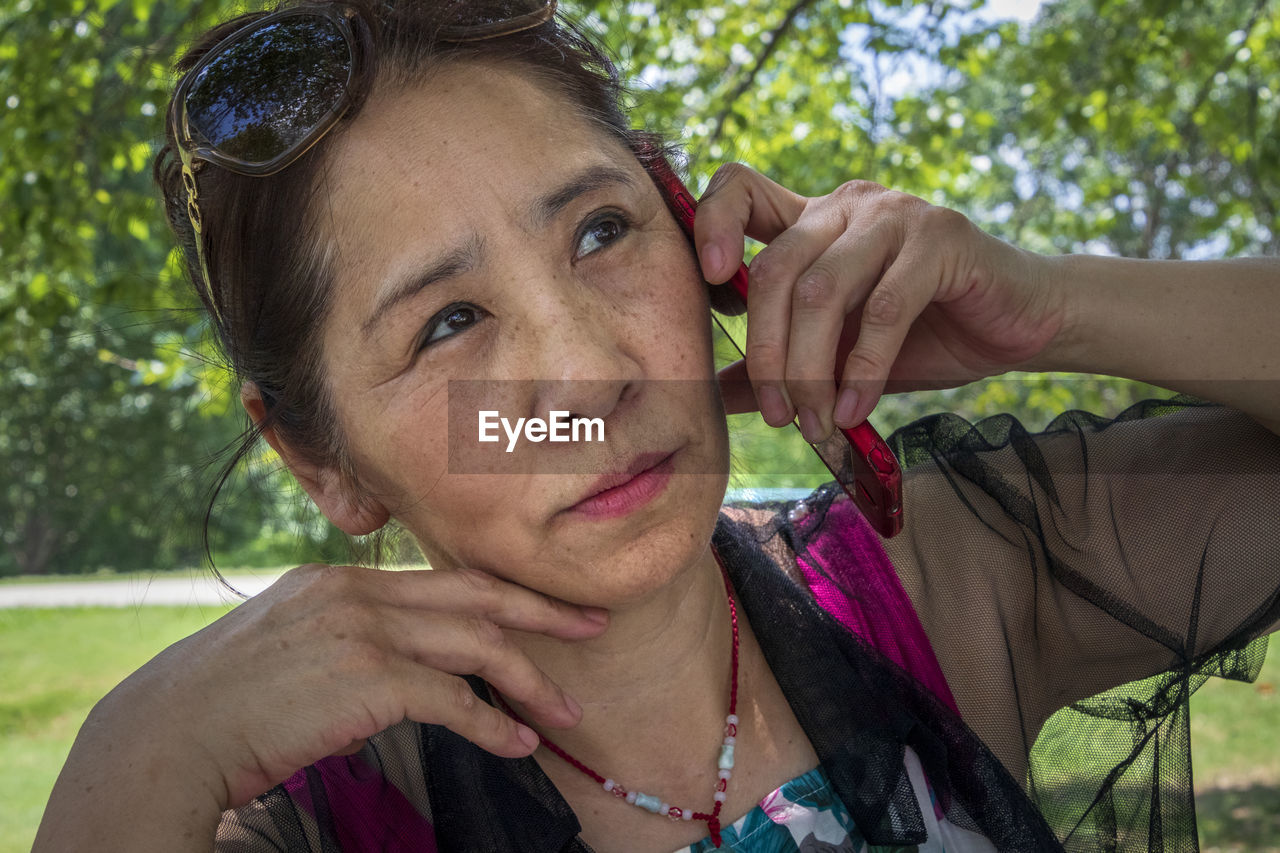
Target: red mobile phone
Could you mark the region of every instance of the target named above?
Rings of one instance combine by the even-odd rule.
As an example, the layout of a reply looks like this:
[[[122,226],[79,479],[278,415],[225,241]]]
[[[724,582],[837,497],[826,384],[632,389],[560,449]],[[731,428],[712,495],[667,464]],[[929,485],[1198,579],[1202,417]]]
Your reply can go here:
[[[901,468],[892,451],[869,422],[865,421],[852,429],[838,429],[825,441],[811,446],[870,523],[883,537],[889,538],[901,531],[903,523],[901,492]],[[641,158],[672,212],[692,245],[694,237],[693,226],[697,202],[665,159],[654,151]],[[749,270],[744,262],[728,283],[746,306]],[[737,343],[730,337],[735,347],[742,353]]]

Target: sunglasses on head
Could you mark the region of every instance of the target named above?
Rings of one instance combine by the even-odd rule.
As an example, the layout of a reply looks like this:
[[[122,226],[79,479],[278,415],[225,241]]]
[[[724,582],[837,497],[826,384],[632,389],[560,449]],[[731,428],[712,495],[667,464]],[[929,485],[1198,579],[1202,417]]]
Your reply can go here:
[[[216,325],[222,323],[203,248],[203,225],[199,207],[197,175],[206,162],[246,176],[269,176],[292,164],[326,134],[355,103],[367,83],[372,47],[371,27],[356,8],[337,5],[305,5],[270,13],[236,30],[210,49],[183,78],[173,98],[170,118],[182,170],[188,216],[194,232],[202,286]],[[533,28],[553,18],[557,0],[461,0],[448,7],[441,3],[444,15],[434,36],[441,41],[456,43],[494,38]]]

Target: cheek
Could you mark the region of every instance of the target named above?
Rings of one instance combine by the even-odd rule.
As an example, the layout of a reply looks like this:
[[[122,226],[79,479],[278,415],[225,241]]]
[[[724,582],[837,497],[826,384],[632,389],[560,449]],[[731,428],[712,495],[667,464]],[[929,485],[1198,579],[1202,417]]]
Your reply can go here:
[[[634,308],[631,316],[657,374],[663,378],[708,379],[713,373],[709,299],[706,286],[683,234],[674,239],[656,241],[650,253],[642,285],[633,292]]]
[[[342,418],[344,433],[352,438],[348,452],[364,492],[380,500],[392,514],[399,517],[411,507],[432,500],[432,494],[443,487],[448,478],[449,458],[446,384],[437,382],[438,387],[409,389],[404,387],[386,388],[389,393],[360,398],[359,412],[349,412]]]

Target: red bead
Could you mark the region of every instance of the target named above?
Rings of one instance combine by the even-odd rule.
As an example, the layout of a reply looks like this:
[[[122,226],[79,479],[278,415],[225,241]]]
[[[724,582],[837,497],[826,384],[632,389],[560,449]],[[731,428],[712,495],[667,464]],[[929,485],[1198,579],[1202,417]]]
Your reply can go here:
[[[725,736],[737,736],[737,725],[730,723],[726,724],[725,731]]]
[[[620,799],[625,799],[628,793],[622,785],[616,784],[615,785],[610,792],[616,797]]]
[[[716,786],[716,791],[721,792],[727,792],[727,779],[719,779]]]
[[[683,816],[683,812],[679,807],[671,806],[667,815],[671,820],[676,821],[681,820]]]

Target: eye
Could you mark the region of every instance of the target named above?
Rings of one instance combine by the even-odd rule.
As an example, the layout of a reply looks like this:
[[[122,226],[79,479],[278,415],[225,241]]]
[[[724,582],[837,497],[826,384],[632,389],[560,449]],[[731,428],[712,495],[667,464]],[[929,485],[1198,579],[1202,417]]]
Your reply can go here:
[[[628,221],[620,214],[615,212],[606,214],[590,221],[580,233],[578,238],[577,249],[577,257],[583,257],[604,248],[622,237],[627,231],[629,227]]]
[[[423,349],[442,340],[446,339],[478,322],[483,314],[482,310],[472,305],[464,303],[456,303],[448,306],[431,318],[426,327],[418,349]]]

